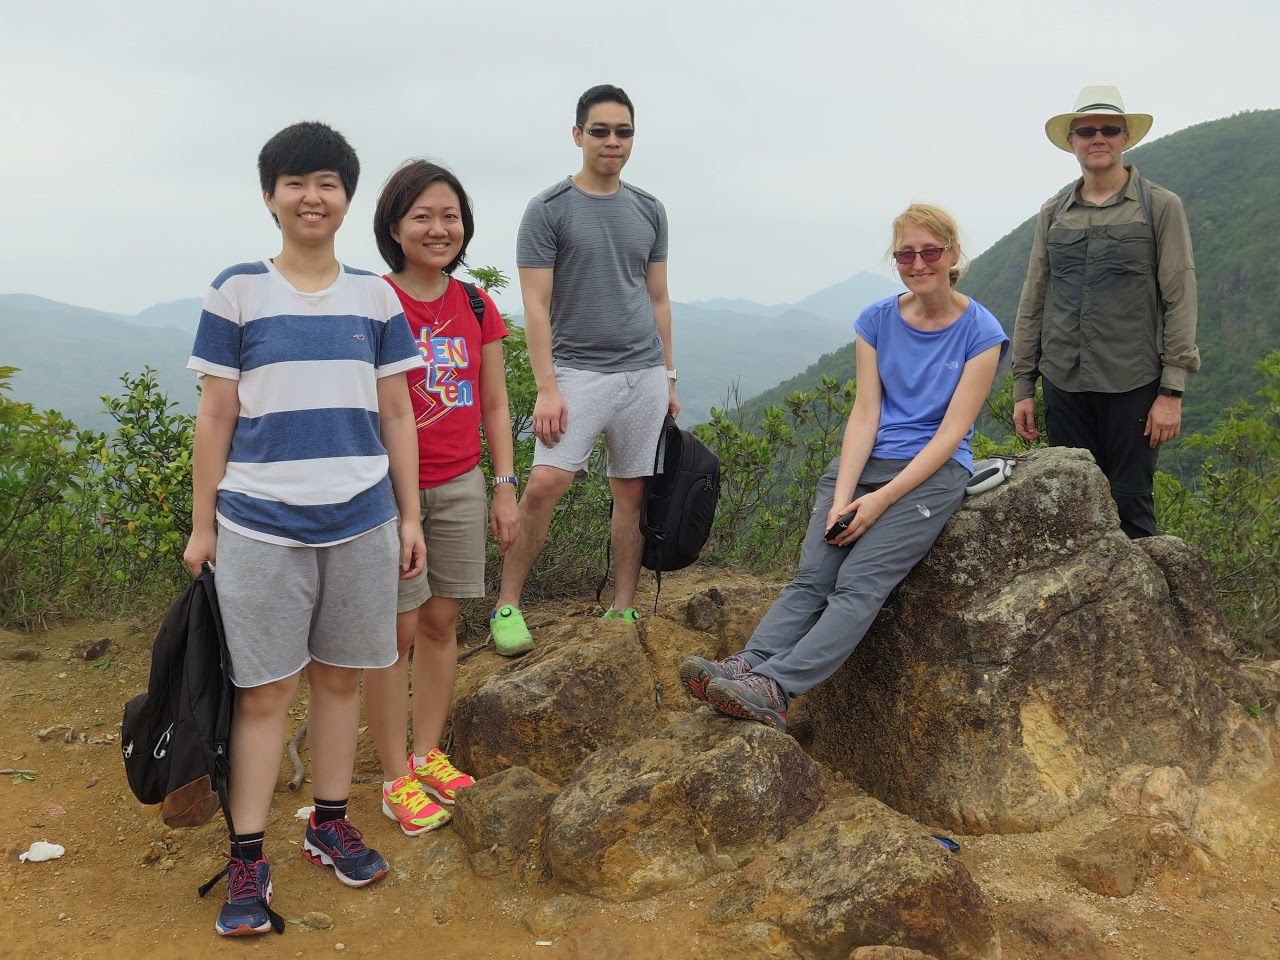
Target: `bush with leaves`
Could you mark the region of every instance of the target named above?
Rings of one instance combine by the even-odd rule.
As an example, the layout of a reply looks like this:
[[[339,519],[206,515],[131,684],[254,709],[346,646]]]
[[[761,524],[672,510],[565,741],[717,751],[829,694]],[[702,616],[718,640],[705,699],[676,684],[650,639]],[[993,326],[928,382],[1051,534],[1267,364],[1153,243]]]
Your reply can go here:
[[[1156,493],[1157,513],[1164,531],[1197,545],[1210,565],[1219,604],[1235,638],[1244,646],[1274,656],[1280,643],[1280,351],[1275,351],[1255,366],[1263,381],[1255,403],[1239,402],[1207,433],[1185,437],[1183,444],[1206,454],[1194,486],[1187,487],[1171,476],[1158,473]]]
[[[77,434],[75,425],[54,411],[36,411],[31,404],[14,401],[8,395],[16,368],[0,365],[0,623],[15,626],[41,625],[50,617],[76,609],[79,584],[86,567],[86,544],[94,535],[95,517],[90,455],[91,433]]]
[[[783,406],[766,407],[755,430],[747,429],[742,406],[730,392],[724,409],[712,409],[710,423],[694,427],[695,434],[721,459],[722,486],[715,524],[704,558],[707,562],[737,565],[759,570],[794,562],[807,529],[820,478],[839,452],[856,391],[853,383],[824,375],[816,392],[795,391],[784,399]]]
[[[105,526],[112,534],[100,543],[100,588],[120,606],[147,596],[167,597],[181,589],[189,578],[181,555],[191,531],[193,416],[177,411],[178,401],[172,401],[160,390],[155,370],[147,366],[141,375],[122,375],[123,393],[118,397],[102,396],[105,408],[117,424],[112,434],[100,435],[90,449],[98,465],[96,480]]]

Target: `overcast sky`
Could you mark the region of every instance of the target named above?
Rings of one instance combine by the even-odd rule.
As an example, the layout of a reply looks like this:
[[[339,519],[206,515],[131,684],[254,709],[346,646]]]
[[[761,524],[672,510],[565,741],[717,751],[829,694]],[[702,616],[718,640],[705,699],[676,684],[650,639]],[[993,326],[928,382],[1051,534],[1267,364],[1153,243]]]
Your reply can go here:
[[[670,291],[677,301],[739,296],[767,303],[794,300],[863,270],[884,272],[888,221],[913,199],[941,203],[958,217],[970,256],[978,254],[1035,212],[1038,204],[1079,172],[1071,157],[1047,143],[1043,122],[1071,109],[1081,85],[1116,82],[1130,110],[1155,114],[1151,139],[1244,110],[1280,106],[1276,64],[1280,6],[1271,0],[1140,0],[1051,4],[1031,0],[708,2],[591,3],[566,0],[449,3],[219,0],[209,3],[0,0],[0,293],[24,293],[129,314],[158,302],[200,295],[224,265],[277,253],[279,240],[258,191],[254,161],[264,140],[291,121],[318,118],[343,131],[360,153],[362,180],[337,244],[341,260],[381,272],[369,225],[380,183],[405,157],[427,156],[451,165],[473,197],[478,222],[469,262],[514,272],[514,235],[527,199],[581,165],[570,134],[576,97],[590,84],[619,83],[636,103],[638,135],[624,178],[662,198],[670,214]]]

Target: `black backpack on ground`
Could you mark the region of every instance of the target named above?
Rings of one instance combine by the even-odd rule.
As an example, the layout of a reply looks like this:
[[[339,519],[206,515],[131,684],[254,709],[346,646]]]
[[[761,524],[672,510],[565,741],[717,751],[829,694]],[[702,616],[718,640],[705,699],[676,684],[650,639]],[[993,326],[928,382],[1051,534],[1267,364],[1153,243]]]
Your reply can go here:
[[[138,800],[145,804],[161,804],[161,817],[168,827],[192,827],[206,824],[221,807],[230,835],[235,838],[228,797],[229,739],[235,690],[228,673],[229,659],[211,568],[206,567],[168,609],[154,642],[148,690],[126,703],[121,728],[121,747],[128,784]],[[284,921],[268,907],[273,928],[283,933]],[[223,870],[200,888],[201,897],[227,872]]]
[[[696,561],[711,532],[720,489],[720,466],[718,458],[689,432],[679,428],[669,414],[665,419],[656,452],[653,475],[646,480],[640,515],[640,528],[644,539],[643,566],[657,573],[659,591],[662,572],[682,569]]]

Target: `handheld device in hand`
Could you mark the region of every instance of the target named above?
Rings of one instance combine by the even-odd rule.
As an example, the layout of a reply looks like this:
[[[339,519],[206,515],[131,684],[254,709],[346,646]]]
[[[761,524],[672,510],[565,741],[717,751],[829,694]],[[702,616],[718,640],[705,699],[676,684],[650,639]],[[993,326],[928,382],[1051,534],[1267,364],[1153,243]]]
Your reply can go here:
[[[824,538],[828,541],[832,541],[847,529],[856,514],[856,510],[848,513],[840,517],[825,533]]]

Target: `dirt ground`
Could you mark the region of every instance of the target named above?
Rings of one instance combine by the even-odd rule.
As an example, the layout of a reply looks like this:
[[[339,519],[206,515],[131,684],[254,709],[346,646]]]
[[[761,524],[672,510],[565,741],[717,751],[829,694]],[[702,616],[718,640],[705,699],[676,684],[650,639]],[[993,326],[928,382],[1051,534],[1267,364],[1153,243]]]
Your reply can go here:
[[[154,621],[78,622],[31,635],[0,634],[0,768],[35,771],[34,780],[11,773],[0,778],[0,902],[0,956],[119,960],[180,955],[188,960],[246,954],[258,957],[389,957],[399,954],[437,958],[562,958],[634,960],[752,956],[721,940],[706,914],[732,879],[719,876],[699,886],[638,903],[614,905],[574,895],[555,884],[528,886],[474,872],[452,827],[409,839],[379,812],[377,764],[365,733],[351,805],[351,817],[392,863],[392,874],[370,889],[350,890],[300,856],[302,826],[293,813],[311,800],[307,786],[288,791],[289,765],[284,763],[266,846],[273,868],[276,909],[289,921],[285,934],[224,941],[212,929],[226,887],[220,884],[202,901],[195,889],[221,867],[225,836],[220,819],[196,830],[170,831],[129,793],[119,753],[119,722],[124,701],[145,688]],[[1237,797],[1261,826],[1255,851],[1218,867],[1218,875],[1114,900],[1089,893],[1070,880],[1054,858],[1107,823],[1107,813],[1097,807],[1043,834],[962,838],[961,858],[997,908],[1006,960],[1049,958],[1008,918],[1022,904],[1053,906],[1072,911],[1120,956],[1154,960],[1273,960],[1280,955],[1280,776],[1274,770],[1264,782],[1241,789]],[[697,574],[665,578],[662,607],[669,610],[700,585]],[[65,845],[65,857],[42,863],[19,863],[18,855],[37,839]],[[498,667],[496,654],[482,650],[463,664],[464,675]],[[105,648],[84,659],[85,645],[106,638]]]

